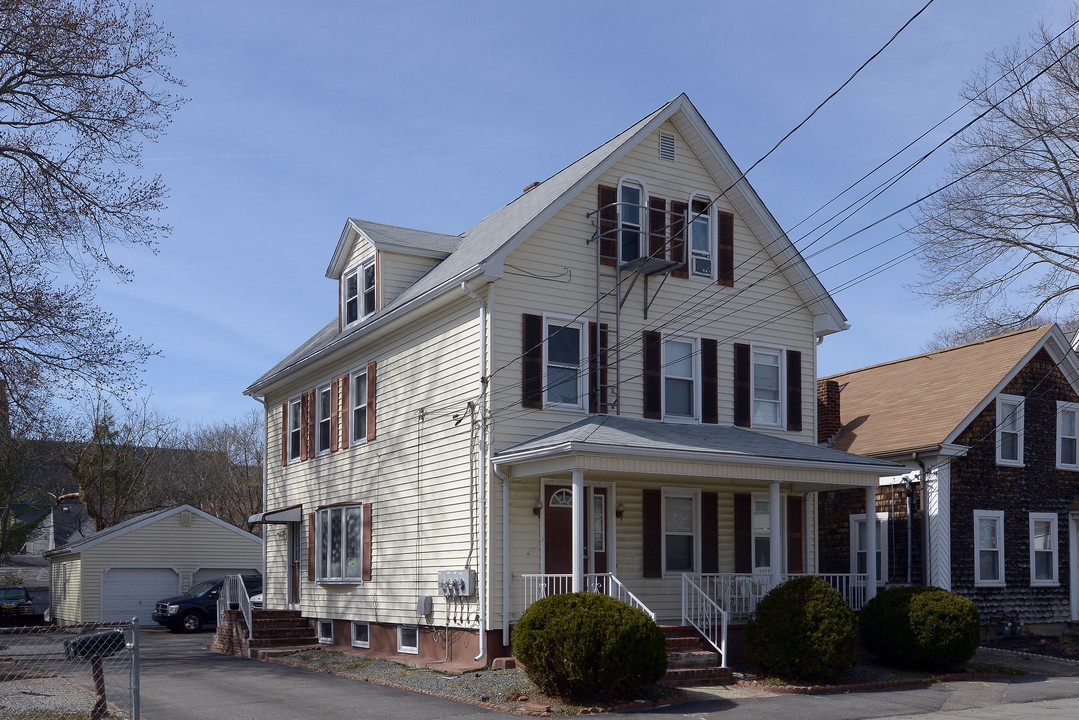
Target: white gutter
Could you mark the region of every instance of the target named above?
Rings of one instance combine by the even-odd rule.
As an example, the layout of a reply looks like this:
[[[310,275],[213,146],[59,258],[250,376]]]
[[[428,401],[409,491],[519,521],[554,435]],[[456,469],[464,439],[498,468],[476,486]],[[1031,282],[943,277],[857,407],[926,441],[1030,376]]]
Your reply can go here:
[[[497,464],[492,464],[494,472],[501,482],[502,502],[502,620],[503,647],[508,647],[510,643],[509,619],[510,587],[511,581],[509,559],[509,501],[508,497],[509,487],[509,479],[500,469]]]
[[[479,654],[473,659],[478,662],[486,657],[487,597],[486,569],[488,561],[486,549],[487,512],[486,503],[486,491],[488,479],[486,413],[487,367],[486,339],[487,333],[487,306],[484,300],[468,287],[467,281],[462,281],[460,286],[463,293],[478,301],[480,310],[479,365],[479,413],[480,439],[478,451],[478,460],[480,468],[479,495],[479,557],[478,568],[479,628]]]

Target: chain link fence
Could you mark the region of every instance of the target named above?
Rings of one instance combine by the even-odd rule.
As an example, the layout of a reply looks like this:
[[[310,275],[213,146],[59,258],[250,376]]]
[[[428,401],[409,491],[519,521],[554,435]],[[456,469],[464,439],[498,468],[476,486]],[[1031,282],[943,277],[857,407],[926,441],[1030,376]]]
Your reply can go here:
[[[0,718],[36,720],[99,720],[103,718],[139,719],[138,624],[135,619],[128,623],[100,623],[76,625],[0,628]]]

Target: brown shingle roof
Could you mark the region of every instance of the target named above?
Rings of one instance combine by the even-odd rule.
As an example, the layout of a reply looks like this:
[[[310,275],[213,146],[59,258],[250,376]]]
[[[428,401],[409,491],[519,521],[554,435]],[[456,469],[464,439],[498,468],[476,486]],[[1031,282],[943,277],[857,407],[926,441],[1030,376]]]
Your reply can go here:
[[[838,382],[842,389],[840,397],[842,433],[832,447],[847,452],[879,456],[939,446],[1050,331],[1052,324],[1036,327],[822,378]]]

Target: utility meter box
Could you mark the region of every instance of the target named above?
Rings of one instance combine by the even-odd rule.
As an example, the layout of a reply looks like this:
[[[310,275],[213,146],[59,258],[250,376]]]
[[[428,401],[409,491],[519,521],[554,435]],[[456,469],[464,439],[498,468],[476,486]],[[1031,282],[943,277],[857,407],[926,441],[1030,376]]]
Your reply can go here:
[[[476,594],[476,571],[469,569],[438,571],[438,584],[440,593],[445,597],[470,597]]]
[[[421,595],[417,597],[416,614],[419,616],[424,617],[431,615],[433,607],[432,598],[430,595]]]

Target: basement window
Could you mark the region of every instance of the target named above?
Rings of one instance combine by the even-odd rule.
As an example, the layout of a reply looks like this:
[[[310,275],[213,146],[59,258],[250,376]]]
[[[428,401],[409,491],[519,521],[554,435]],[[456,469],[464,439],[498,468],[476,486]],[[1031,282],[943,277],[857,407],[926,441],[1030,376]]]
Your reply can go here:
[[[398,652],[408,654],[419,654],[418,631],[418,626],[398,626]]]
[[[328,644],[332,645],[334,643],[333,630],[333,624],[332,620],[318,620],[318,642],[321,644]]]
[[[370,627],[368,622],[353,621],[352,624],[352,640],[351,644],[353,647],[370,648]]]

